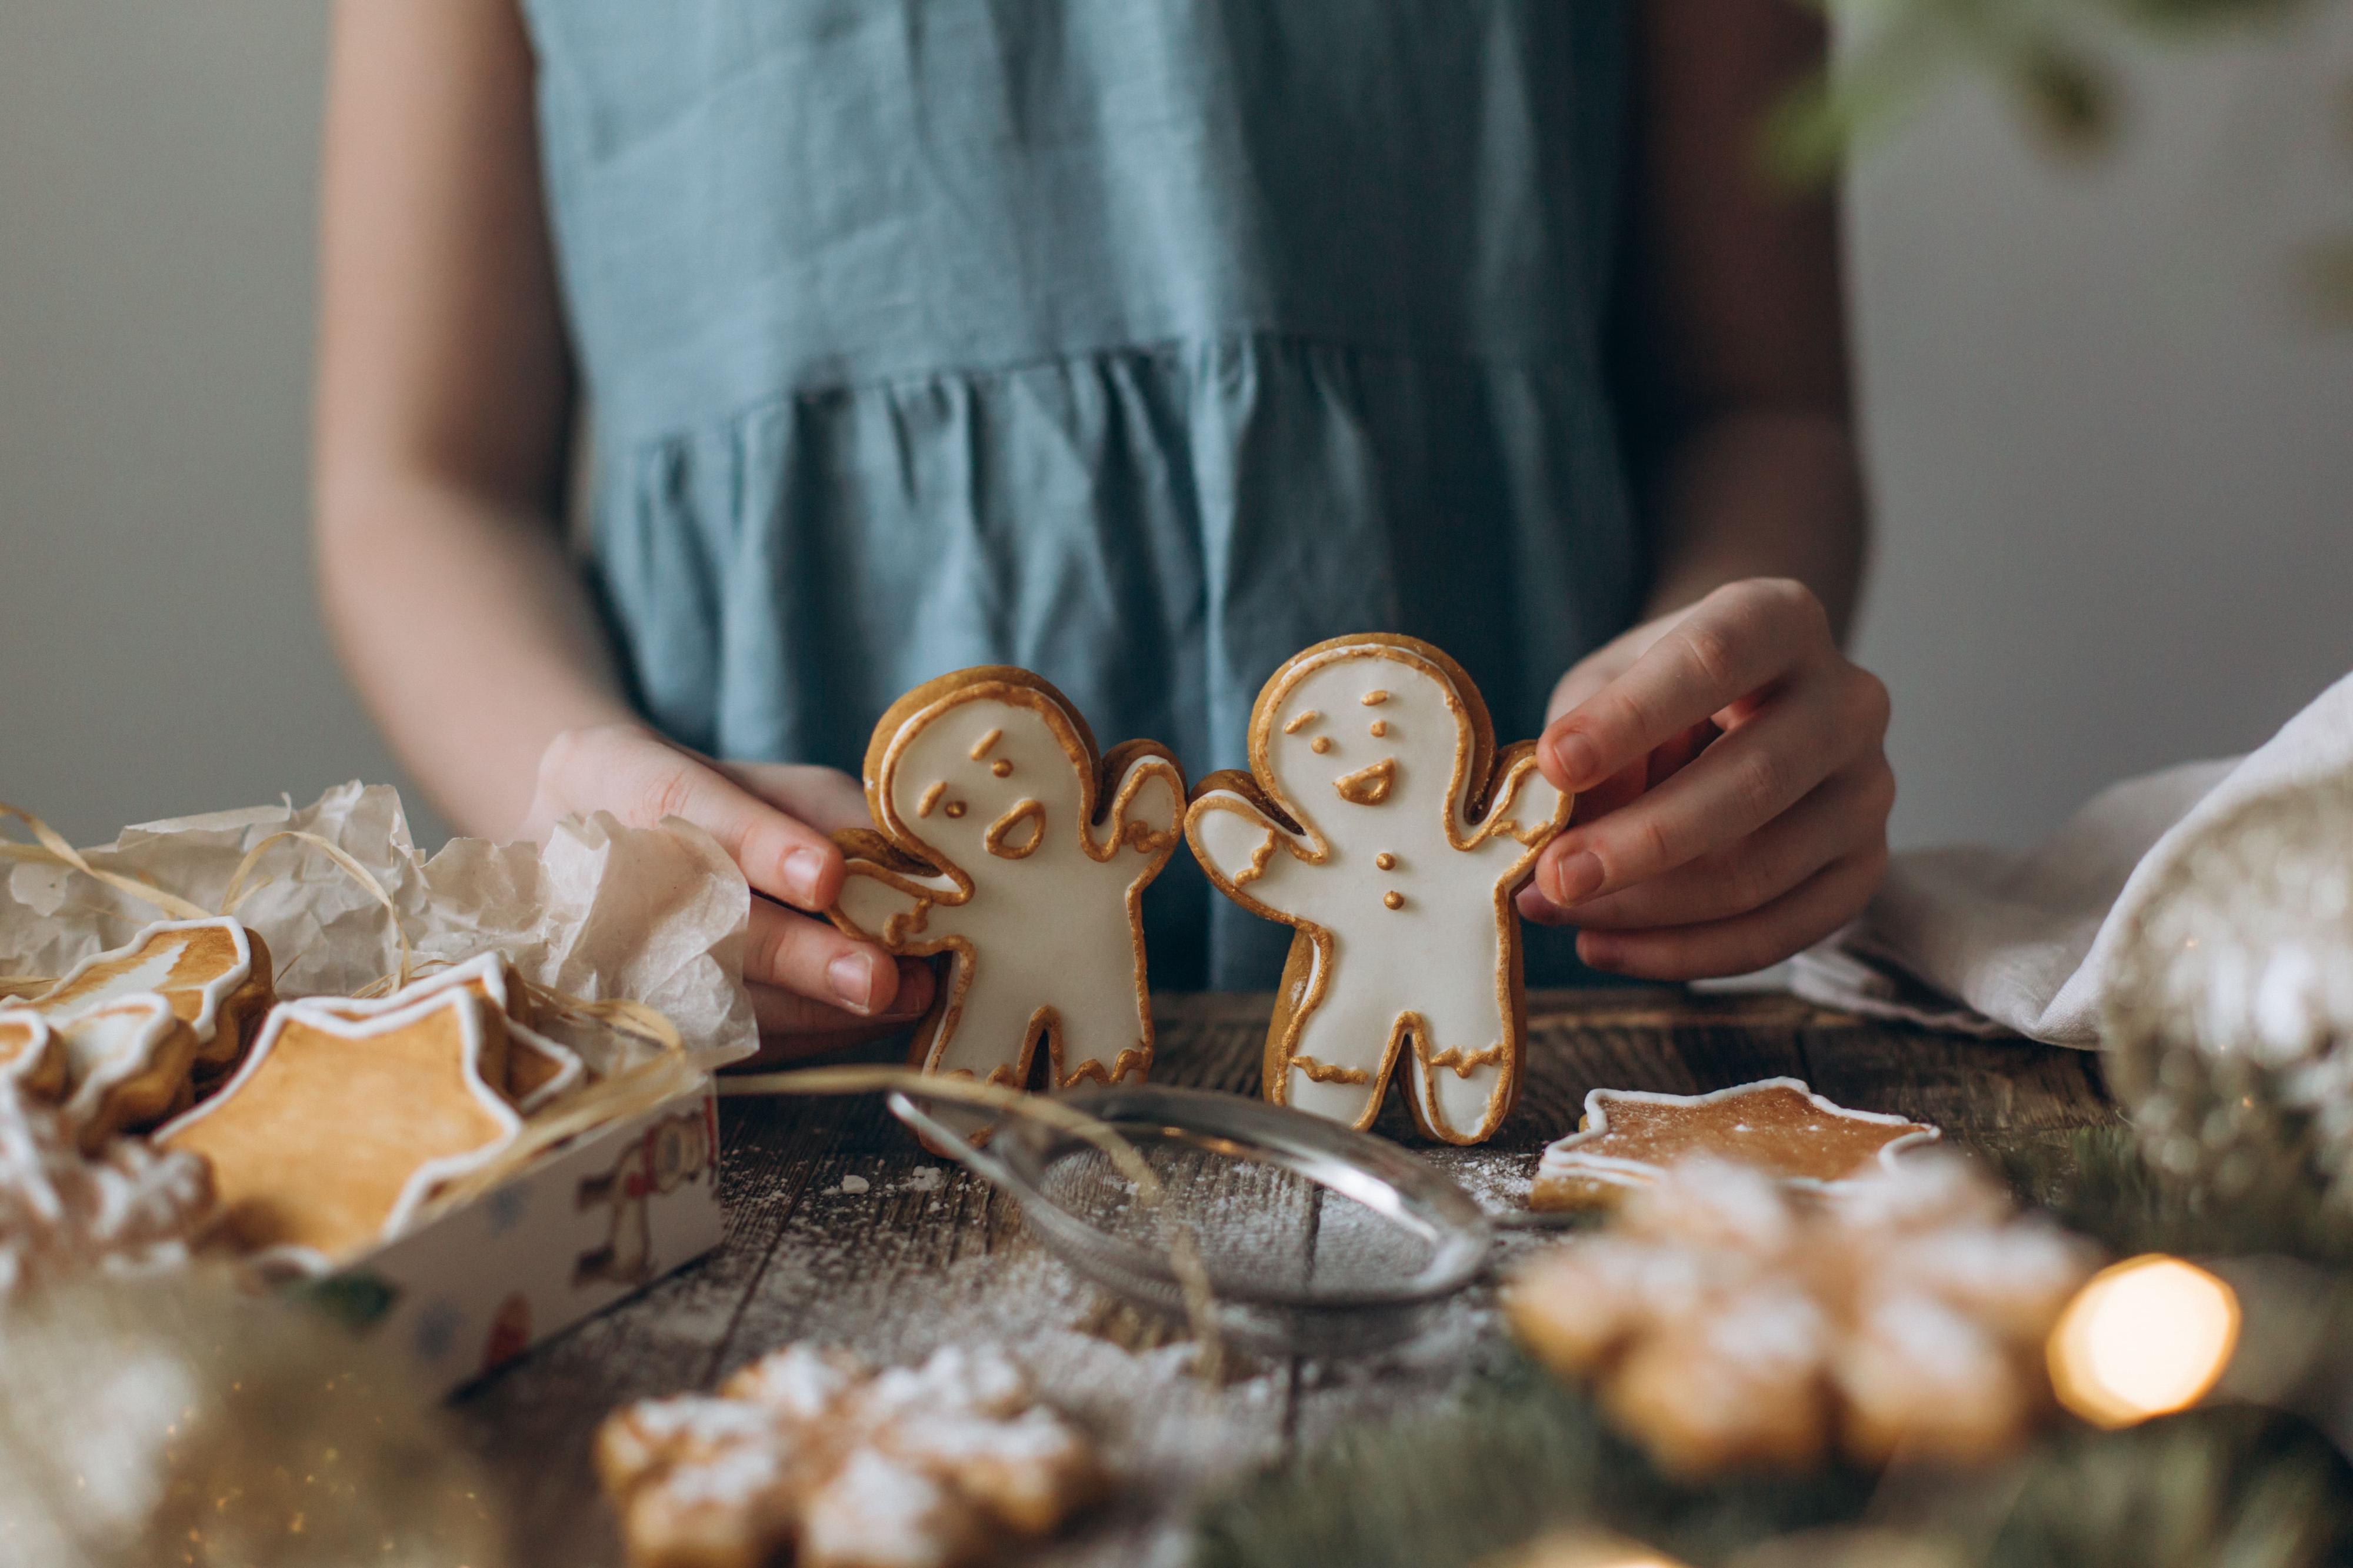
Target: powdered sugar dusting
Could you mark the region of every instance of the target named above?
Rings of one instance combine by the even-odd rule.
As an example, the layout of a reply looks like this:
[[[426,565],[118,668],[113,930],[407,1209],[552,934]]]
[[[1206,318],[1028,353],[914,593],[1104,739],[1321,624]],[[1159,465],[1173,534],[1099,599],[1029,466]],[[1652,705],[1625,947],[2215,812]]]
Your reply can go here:
[[[23,1290],[91,1271],[127,1276],[165,1271],[185,1266],[193,1238],[209,1219],[215,1203],[209,1167],[199,1156],[181,1152],[155,1152],[140,1140],[118,1139],[95,1159],[82,1155],[67,1119],[57,1110],[26,1100],[12,1083],[0,1082],[0,1303]]]

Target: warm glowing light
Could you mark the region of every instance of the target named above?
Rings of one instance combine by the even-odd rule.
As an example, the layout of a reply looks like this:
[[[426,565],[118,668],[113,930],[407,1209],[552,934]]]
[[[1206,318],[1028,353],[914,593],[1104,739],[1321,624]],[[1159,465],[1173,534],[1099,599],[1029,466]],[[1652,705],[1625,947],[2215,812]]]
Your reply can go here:
[[[1517,1568],[1684,1568],[1683,1564],[1652,1550],[1625,1541],[1578,1534],[1552,1535],[1510,1554],[1507,1560]]]
[[[2048,1341],[2049,1365],[2054,1387],[2070,1410],[2106,1428],[2127,1426],[2191,1405],[2208,1392],[2230,1362],[2239,1333],[2241,1310],[2229,1284],[2181,1259],[2149,1254],[2115,1265],[2094,1277],[2067,1306]]]

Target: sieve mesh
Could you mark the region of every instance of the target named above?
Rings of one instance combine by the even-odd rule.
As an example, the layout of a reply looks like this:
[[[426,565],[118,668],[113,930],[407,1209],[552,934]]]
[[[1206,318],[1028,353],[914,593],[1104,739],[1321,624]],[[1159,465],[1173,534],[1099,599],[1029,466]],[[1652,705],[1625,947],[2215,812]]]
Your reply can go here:
[[[1133,1130],[1124,1130],[1163,1184],[1165,1215],[1136,1201],[1134,1190],[1102,1152],[1089,1145],[1068,1149],[1048,1161],[1038,1181],[1039,1197],[1105,1241],[1148,1252],[1162,1247],[1166,1218],[1188,1228],[1214,1289],[1227,1297],[1312,1299],[1378,1294],[1413,1279],[1429,1267],[1437,1250],[1432,1236],[1273,1162],[1174,1139],[1140,1142]]]

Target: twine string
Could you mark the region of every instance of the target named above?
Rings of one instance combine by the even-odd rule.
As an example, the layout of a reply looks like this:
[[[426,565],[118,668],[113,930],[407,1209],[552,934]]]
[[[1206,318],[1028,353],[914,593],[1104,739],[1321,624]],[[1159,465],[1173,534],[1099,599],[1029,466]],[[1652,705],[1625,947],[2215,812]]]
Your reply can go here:
[[[96,879],[178,921],[231,917],[243,901],[270,879],[248,882],[264,852],[283,840],[301,841],[321,850],[386,910],[399,955],[393,973],[354,994],[364,999],[404,987],[414,973],[411,950],[396,905],[376,879],[355,858],[325,837],[302,830],[286,829],[266,836],[243,857],[225,889],[217,911],[133,877],[98,868],[35,813],[0,801],[0,817],[13,817],[24,822],[37,842],[29,845],[0,837],[0,860],[59,865]],[[20,975],[0,978],[0,996],[31,995],[55,984],[56,977]]]

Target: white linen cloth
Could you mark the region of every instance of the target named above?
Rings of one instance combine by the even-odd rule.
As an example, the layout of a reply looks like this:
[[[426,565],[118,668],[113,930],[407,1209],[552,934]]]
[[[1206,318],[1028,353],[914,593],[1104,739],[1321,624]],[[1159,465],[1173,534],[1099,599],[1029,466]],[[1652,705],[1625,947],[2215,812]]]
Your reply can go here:
[[[2096,1048],[2103,1002],[2123,931],[2162,875],[2211,825],[2246,801],[2353,775],[2353,675],[2331,686],[2259,749],[2242,758],[2186,763],[2114,785],[2085,805],[2053,836],[2024,854],[1964,847],[1897,855],[1881,891],[1857,921],[1791,962],[1787,984],[1800,997],[1851,1011],[1987,1034],[2015,1032],[2045,1043]],[[2348,824],[2348,853],[2353,855],[2353,824]]]

